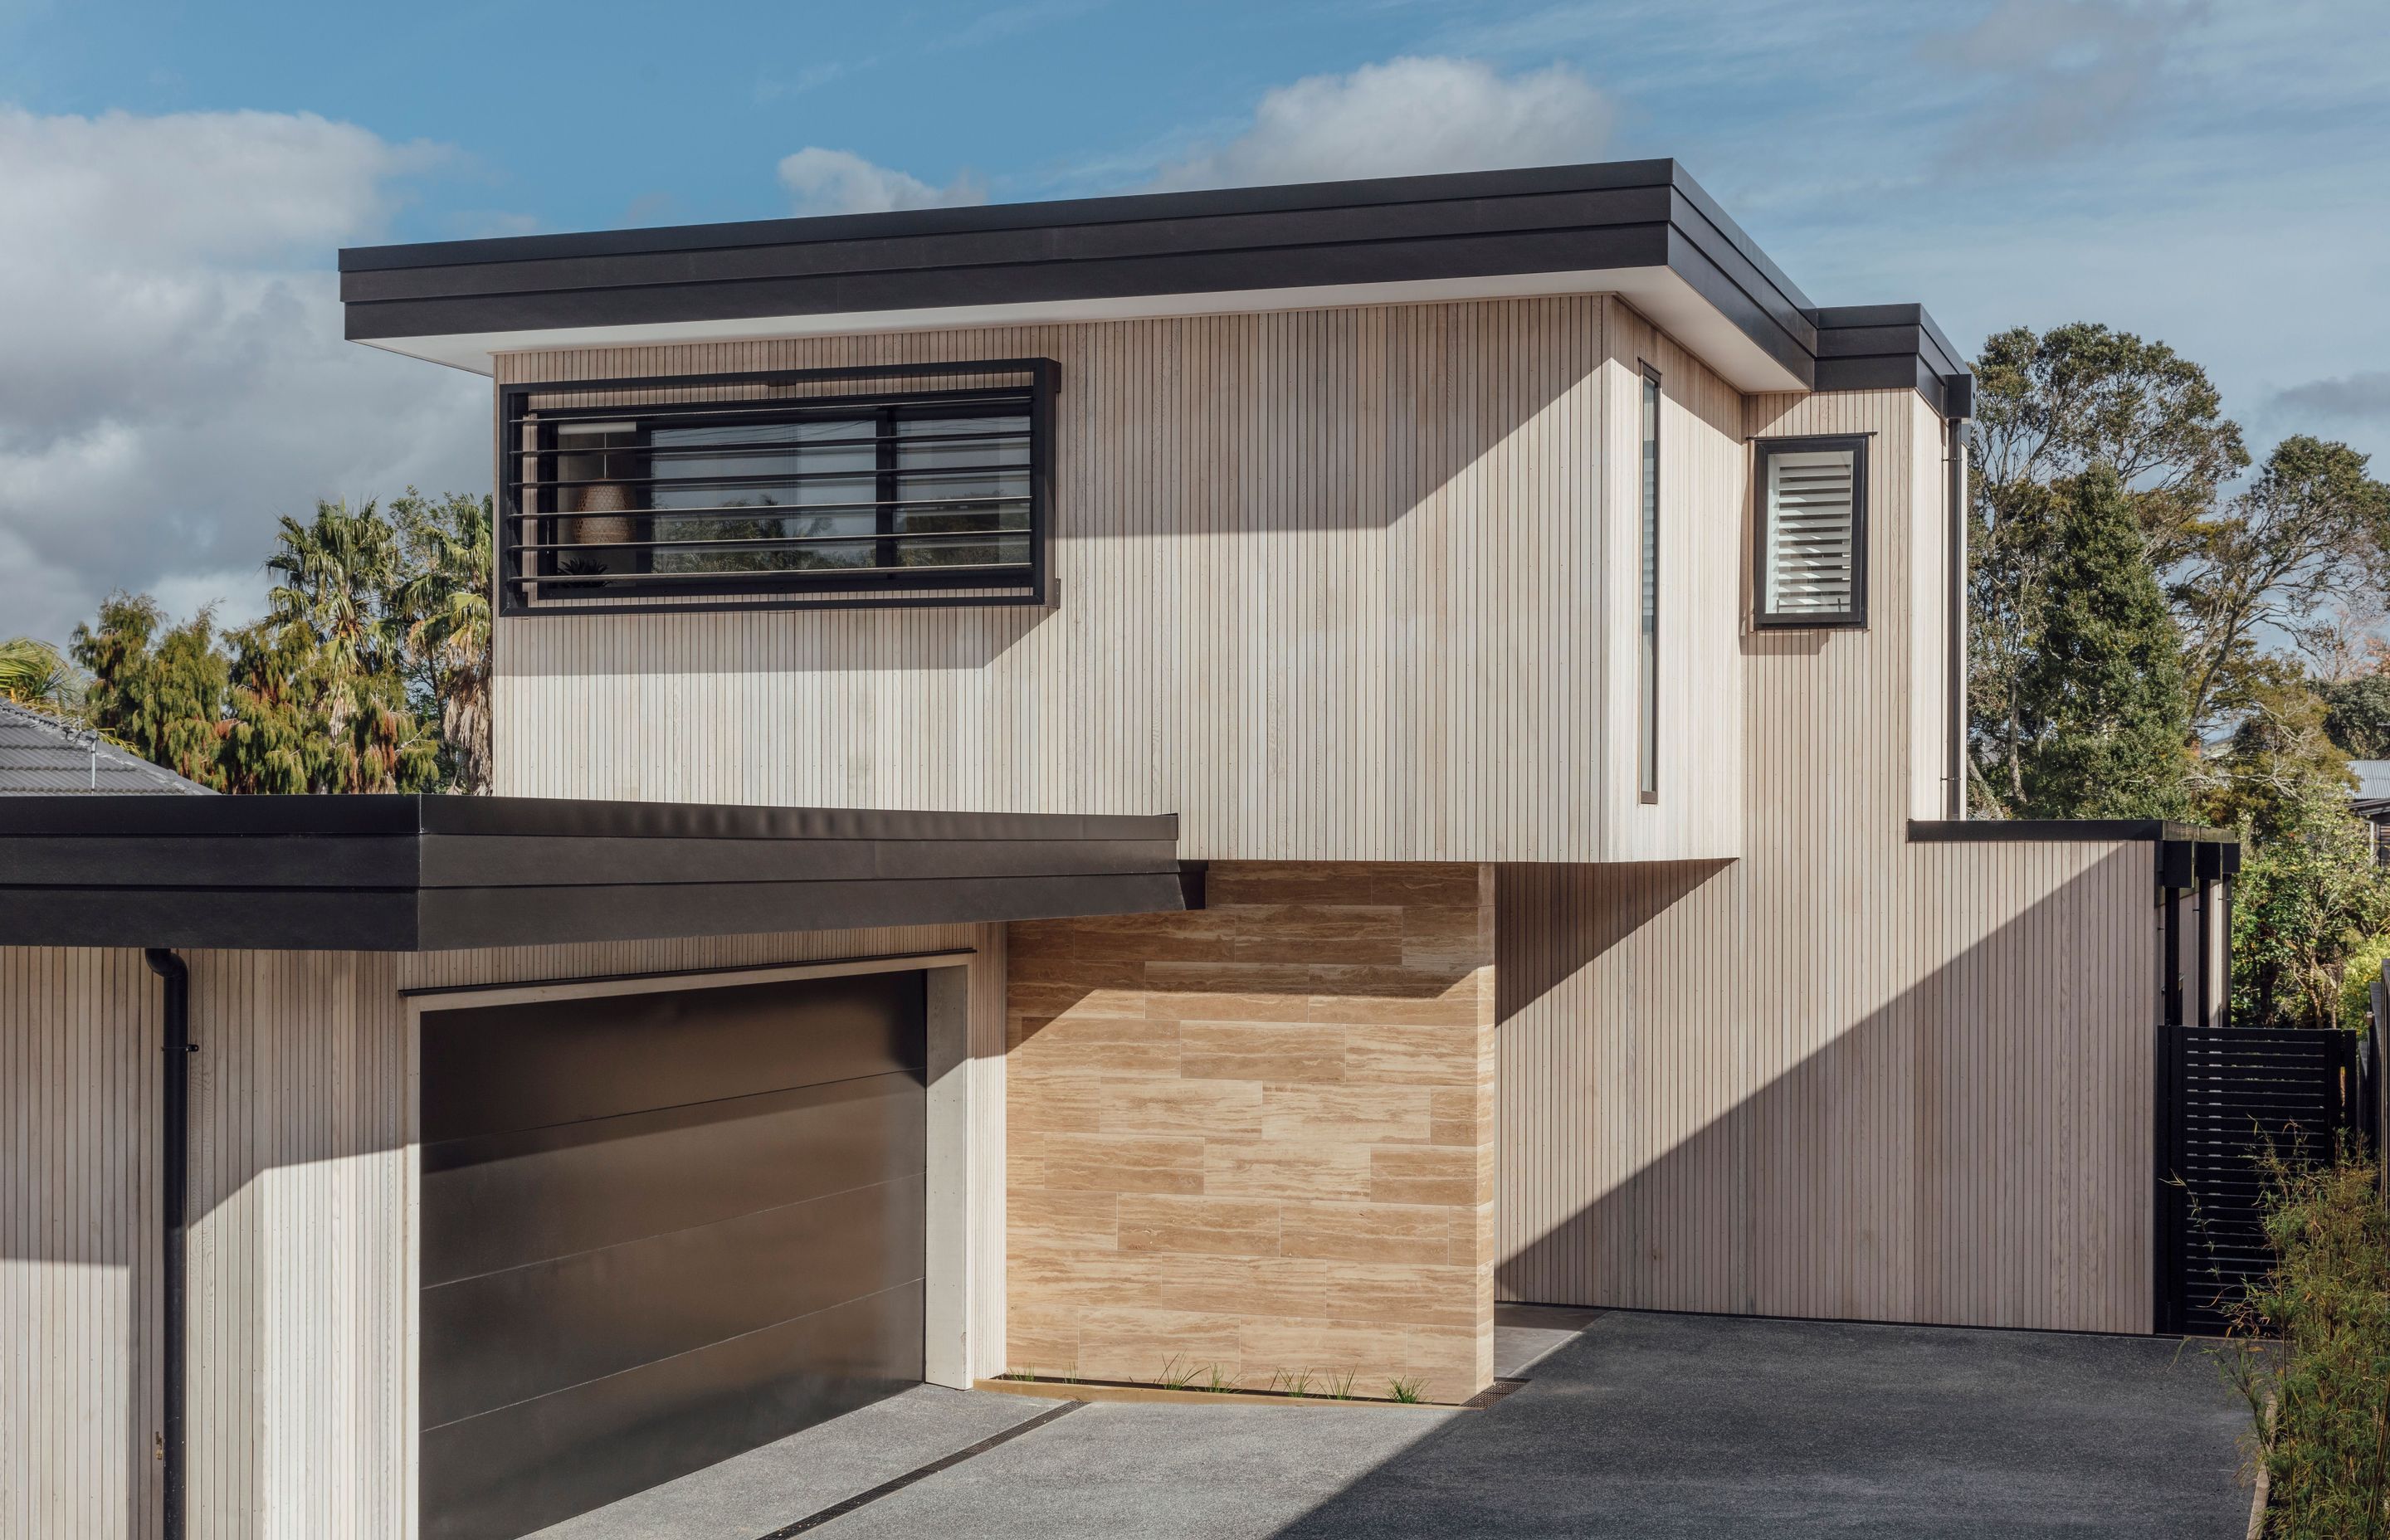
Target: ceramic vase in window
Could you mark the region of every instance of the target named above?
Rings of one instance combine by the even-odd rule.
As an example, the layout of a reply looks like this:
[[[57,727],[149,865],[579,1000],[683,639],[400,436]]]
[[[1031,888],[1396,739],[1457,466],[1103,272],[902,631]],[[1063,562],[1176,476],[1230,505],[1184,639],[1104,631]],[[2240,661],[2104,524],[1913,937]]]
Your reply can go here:
[[[564,520],[564,541],[577,545],[600,545],[635,539],[634,521],[629,516],[630,499],[628,490],[619,484],[603,482],[572,490],[573,517]],[[611,571],[625,553],[614,550],[595,553],[579,571]]]

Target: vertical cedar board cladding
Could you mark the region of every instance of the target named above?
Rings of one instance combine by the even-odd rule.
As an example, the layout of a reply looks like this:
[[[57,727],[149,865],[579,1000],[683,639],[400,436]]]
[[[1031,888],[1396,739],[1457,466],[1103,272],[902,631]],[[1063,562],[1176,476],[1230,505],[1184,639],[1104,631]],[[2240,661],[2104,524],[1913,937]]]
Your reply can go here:
[[[1034,355],[1057,360],[1055,607],[530,617],[499,625],[495,711],[502,790],[527,795],[1020,811],[1179,813],[1189,859],[1603,860],[1731,856],[1740,841],[1738,720],[1691,704],[1733,699],[1742,661],[1733,646],[1745,486],[1741,395],[1612,297],[1592,296],[501,355],[502,382],[598,379]],[[1647,808],[1635,796],[1636,400],[1643,362],[1665,379],[1662,800]]]
[[[2136,1332],[2151,1329],[2153,915],[2148,846],[2115,842],[1908,844],[1904,820],[1934,814],[1941,773],[1941,424],[1911,391],[1753,398],[1754,436],[1870,433],[1870,617],[1867,630],[1765,631],[1742,636],[1745,850],[1740,861],[1503,868],[1498,878],[1501,1085],[1501,1290],[1505,1298],[1667,1309]]]
[[[408,1080],[405,988],[692,969],[971,947],[973,1072],[1001,1106],[1001,927],[948,926],[423,954],[189,952],[194,1055],[189,1252],[188,1510],[194,1540],[404,1540],[414,1469],[405,1403],[411,1238],[405,1220]],[[158,1510],[159,1319],[158,1111],[159,986],[136,950],[0,948],[0,1536],[153,1535]],[[1001,1288],[985,1288],[971,1328],[1001,1363]],[[973,1131],[985,1170],[1001,1159],[1001,1118]],[[973,1225],[1000,1230],[994,1203]]]
[[[1009,1357],[1017,1371],[1150,1382],[1171,1363],[1203,1382],[1213,1367],[1242,1385],[1267,1389],[1274,1375],[1309,1373],[1316,1389],[1349,1374],[1356,1393],[1384,1396],[1393,1379],[1423,1380],[1429,1399],[1459,1402],[1490,1382],[1492,1368],[1493,1087],[1492,869],[1484,866],[1214,865],[1207,874],[1208,908],[1186,914],[1013,924],[1009,930]]]

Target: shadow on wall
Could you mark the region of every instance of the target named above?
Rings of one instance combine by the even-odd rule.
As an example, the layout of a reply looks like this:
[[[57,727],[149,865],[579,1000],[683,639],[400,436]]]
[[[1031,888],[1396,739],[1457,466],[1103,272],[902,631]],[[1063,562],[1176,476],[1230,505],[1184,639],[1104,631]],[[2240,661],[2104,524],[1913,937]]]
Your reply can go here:
[[[360,1344],[396,1359],[404,1299],[404,1019],[389,958],[185,951],[191,971],[191,1123],[188,1187],[188,1500],[194,1533],[245,1529],[263,1511],[266,1427],[328,1427],[356,1413],[351,1391]],[[22,1533],[150,1534],[160,1507],[161,1331],[160,1072],[163,990],[135,950],[0,949],[0,1126],[15,1131],[12,1157],[0,1164],[0,1397],[31,1409],[86,1408],[71,1437],[0,1439],[0,1533],[16,1534],[14,1503],[33,1503]],[[17,1351],[21,1332],[52,1345],[44,1360]],[[315,1372],[295,1377],[264,1372],[276,1362],[308,1362]],[[109,1444],[93,1436],[104,1407],[118,1430]],[[319,1337],[292,1334],[312,1320]]]
[[[1110,324],[1052,331],[970,333],[959,347],[943,338],[897,340],[908,361],[1060,353],[1063,386],[1056,401],[1055,567],[1064,607],[1097,590],[1135,620],[1170,578],[1166,563],[1198,561],[1197,546],[1228,538],[1389,530],[1451,492],[1491,507],[1555,479],[1538,468],[1566,440],[1599,444],[1599,404],[1590,392],[1570,399],[1603,365],[1601,297],[1588,296],[1437,306],[1377,307]],[[1054,609],[843,610],[806,623],[787,610],[529,621],[502,629],[502,673],[515,676],[975,670],[991,664],[1048,620]],[[1148,564],[1103,547],[1168,534],[1172,551]],[[1741,418],[1713,426],[1739,440]],[[1475,523],[1474,510],[1455,509],[1453,523]]]
[[[2148,851],[1974,844],[1910,849],[1903,880],[1874,909],[1844,905],[1823,891],[1754,936],[1738,868],[1504,867],[1497,884],[1504,1081],[1553,1089],[1506,1097],[1503,1298],[1585,1305],[2141,1332],[2151,1328],[2154,958]]]
[[[1503,866],[1497,883],[1497,1020],[1506,1022],[1558,988],[1731,865],[1728,860],[1662,863],[1619,863],[1601,867],[1548,865]],[[1562,914],[1573,916],[1574,924],[1535,924],[1529,917]]]

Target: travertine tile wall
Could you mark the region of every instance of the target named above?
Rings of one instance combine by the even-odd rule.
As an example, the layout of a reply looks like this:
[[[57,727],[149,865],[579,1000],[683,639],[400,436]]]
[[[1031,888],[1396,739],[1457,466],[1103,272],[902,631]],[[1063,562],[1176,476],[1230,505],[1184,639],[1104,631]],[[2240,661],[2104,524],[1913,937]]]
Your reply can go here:
[[[1307,1371],[1315,1387],[1351,1375],[1354,1393],[1385,1395],[1394,1379],[1422,1381],[1428,1399],[1462,1401],[1491,1381],[1495,1018],[1492,867],[1473,865],[1214,864],[1202,911],[1014,925],[1009,929],[1009,1359],[1015,1372],[1151,1381],[1172,1366],[1203,1382],[1214,1367],[1249,1386]]]

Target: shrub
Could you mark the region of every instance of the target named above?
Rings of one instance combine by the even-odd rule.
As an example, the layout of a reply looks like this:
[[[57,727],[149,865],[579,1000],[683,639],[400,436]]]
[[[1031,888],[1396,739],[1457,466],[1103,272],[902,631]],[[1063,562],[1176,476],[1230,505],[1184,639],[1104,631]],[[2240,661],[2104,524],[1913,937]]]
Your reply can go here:
[[[2296,1167],[2268,1161],[2266,1230],[2280,1261],[2237,1313],[2230,1371],[2258,1418],[2255,1448],[2271,1487],[2266,1534],[2277,1540],[2353,1540],[2390,1533],[2390,1213],[2384,1211],[2374,1161],[2349,1155],[2335,1162]],[[2264,1412],[2269,1400],[2275,1407],[2269,1430]]]
[[[2390,959],[2390,933],[2383,933],[2359,943],[2345,962],[2340,992],[2340,1024],[2346,1029],[2362,1033],[2369,1024],[2371,982],[2381,972],[2384,962]]]

